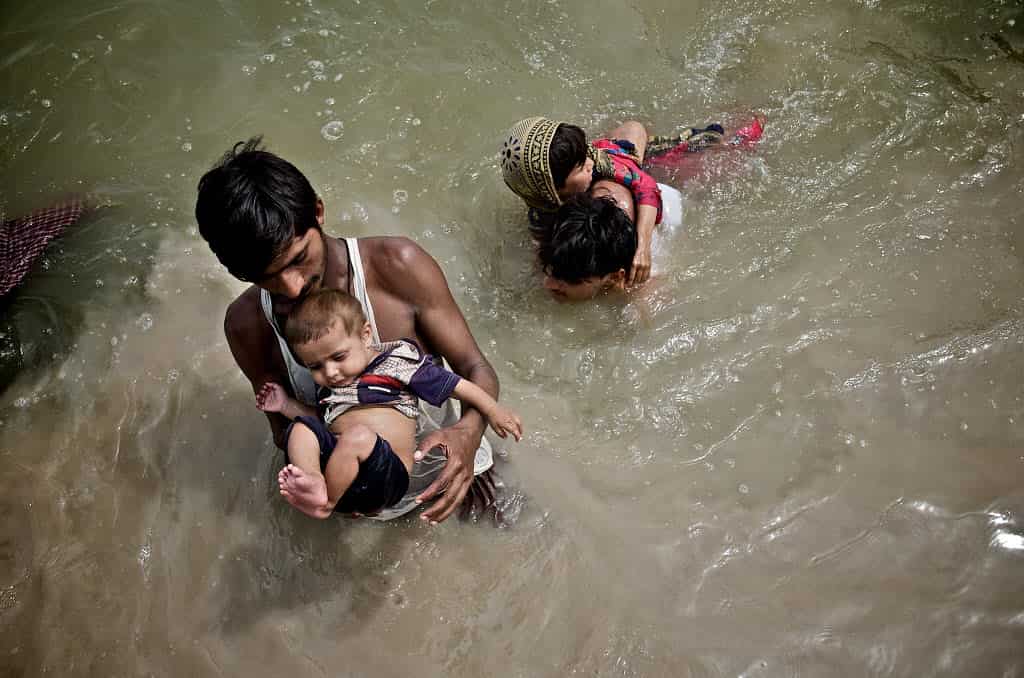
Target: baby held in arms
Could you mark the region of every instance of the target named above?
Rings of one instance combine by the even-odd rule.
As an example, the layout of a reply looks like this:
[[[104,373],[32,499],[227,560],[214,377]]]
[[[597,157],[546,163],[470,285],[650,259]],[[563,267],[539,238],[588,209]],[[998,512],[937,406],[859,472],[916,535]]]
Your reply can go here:
[[[257,407],[266,412],[279,412],[293,421],[286,433],[286,448],[289,462],[278,475],[280,492],[287,501],[302,512],[316,518],[327,518],[332,512],[372,514],[397,503],[407,491],[415,447],[416,420],[419,414],[418,397],[436,406],[453,396],[482,413],[498,436],[522,439],[522,425],[519,416],[499,404],[479,386],[441,367],[414,342],[407,340],[373,344],[371,328],[357,299],[339,290],[323,289],[309,295],[288,315],[284,335],[295,356],[310,370],[319,389],[319,411],[292,398],[279,383],[266,382],[256,395]]]

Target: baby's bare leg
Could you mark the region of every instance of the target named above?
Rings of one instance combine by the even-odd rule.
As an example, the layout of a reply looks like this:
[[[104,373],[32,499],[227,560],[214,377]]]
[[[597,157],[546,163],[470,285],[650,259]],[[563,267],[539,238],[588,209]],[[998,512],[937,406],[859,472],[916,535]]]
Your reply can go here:
[[[322,519],[327,517],[331,514],[334,504],[328,502],[328,491],[324,476],[320,471],[320,452],[319,443],[314,433],[304,424],[294,424],[288,440],[288,456],[291,463],[287,465],[280,471],[278,479],[281,494],[289,504],[311,517]]]
[[[360,462],[365,461],[371,454],[376,443],[377,435],[373,430],[363,424],[355,424],[344,428],[339,436],[337,445],[325,468],[327,503],[333,508],[358,475]]]

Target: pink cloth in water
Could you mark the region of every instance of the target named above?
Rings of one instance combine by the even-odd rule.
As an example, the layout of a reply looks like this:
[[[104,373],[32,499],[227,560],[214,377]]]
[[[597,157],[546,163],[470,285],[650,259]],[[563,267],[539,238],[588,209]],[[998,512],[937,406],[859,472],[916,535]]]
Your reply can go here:
[[[6,221],[0,227],[0,297],[4,296],[20,283],[43,252],[48,243],[63,232],[69,226],[78,221],[85,209],[84,201],[75,197],[54,206],[36,211],[27,216]]]
[[[701,140],[700,144],[685,141],[670,149],[645,159],[644,167],[647,169],[660,168],[664,170],[676,170],[685,169],[695,153],[706,149],[713,145],[718,146],[721,142],[709,144]],[[759,141],[763,134],[763,124],[760,118],[756,118],[736,131],[726,144],[732,147],[751,147]]]

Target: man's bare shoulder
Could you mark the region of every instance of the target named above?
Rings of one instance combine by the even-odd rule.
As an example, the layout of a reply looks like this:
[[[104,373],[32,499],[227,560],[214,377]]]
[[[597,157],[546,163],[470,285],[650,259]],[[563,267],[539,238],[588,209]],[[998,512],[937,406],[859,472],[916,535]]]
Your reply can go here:
[[[366,237],[359,240],[360,252],[368,268],[379,286],[392,290],[401,287],[407,287],[409,283],[414,283],[424,275],[432,272],[437,269],[437,264],[431,255],[413,240],[403,236]]]
[[[408,237],[402,236],[378,236],[359,239],[360,251],[364,256],[370,258],[373,263],[392,266],[399,265],[407,265],[423,257],[432,258],[422,247]]]

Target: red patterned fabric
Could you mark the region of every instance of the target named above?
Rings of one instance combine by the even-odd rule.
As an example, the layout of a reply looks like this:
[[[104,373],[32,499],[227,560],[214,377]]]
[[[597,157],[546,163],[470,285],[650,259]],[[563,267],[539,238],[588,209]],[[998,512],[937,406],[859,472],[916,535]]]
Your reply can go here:
[[[69,226],[78,221],[85,209],[84,202],[80,199],[69,199],[63,203],[34,212],[27,216],[3,222],[0,228],[0,297],[5,295],[20,283],[51,240],[59,235]]]
[[[590,145],[608,155],[611,162],[613,175],[609,178],[629,189],[632,193],[637,206],[644,205],[655,207],[657,211],[655,224],[661,223],[662,215],[662,206],[661,193],[655,180],[640,168],[636,158],[631,152],[636,150],[632,143],[624,141],[607,139],[597,139]]]

